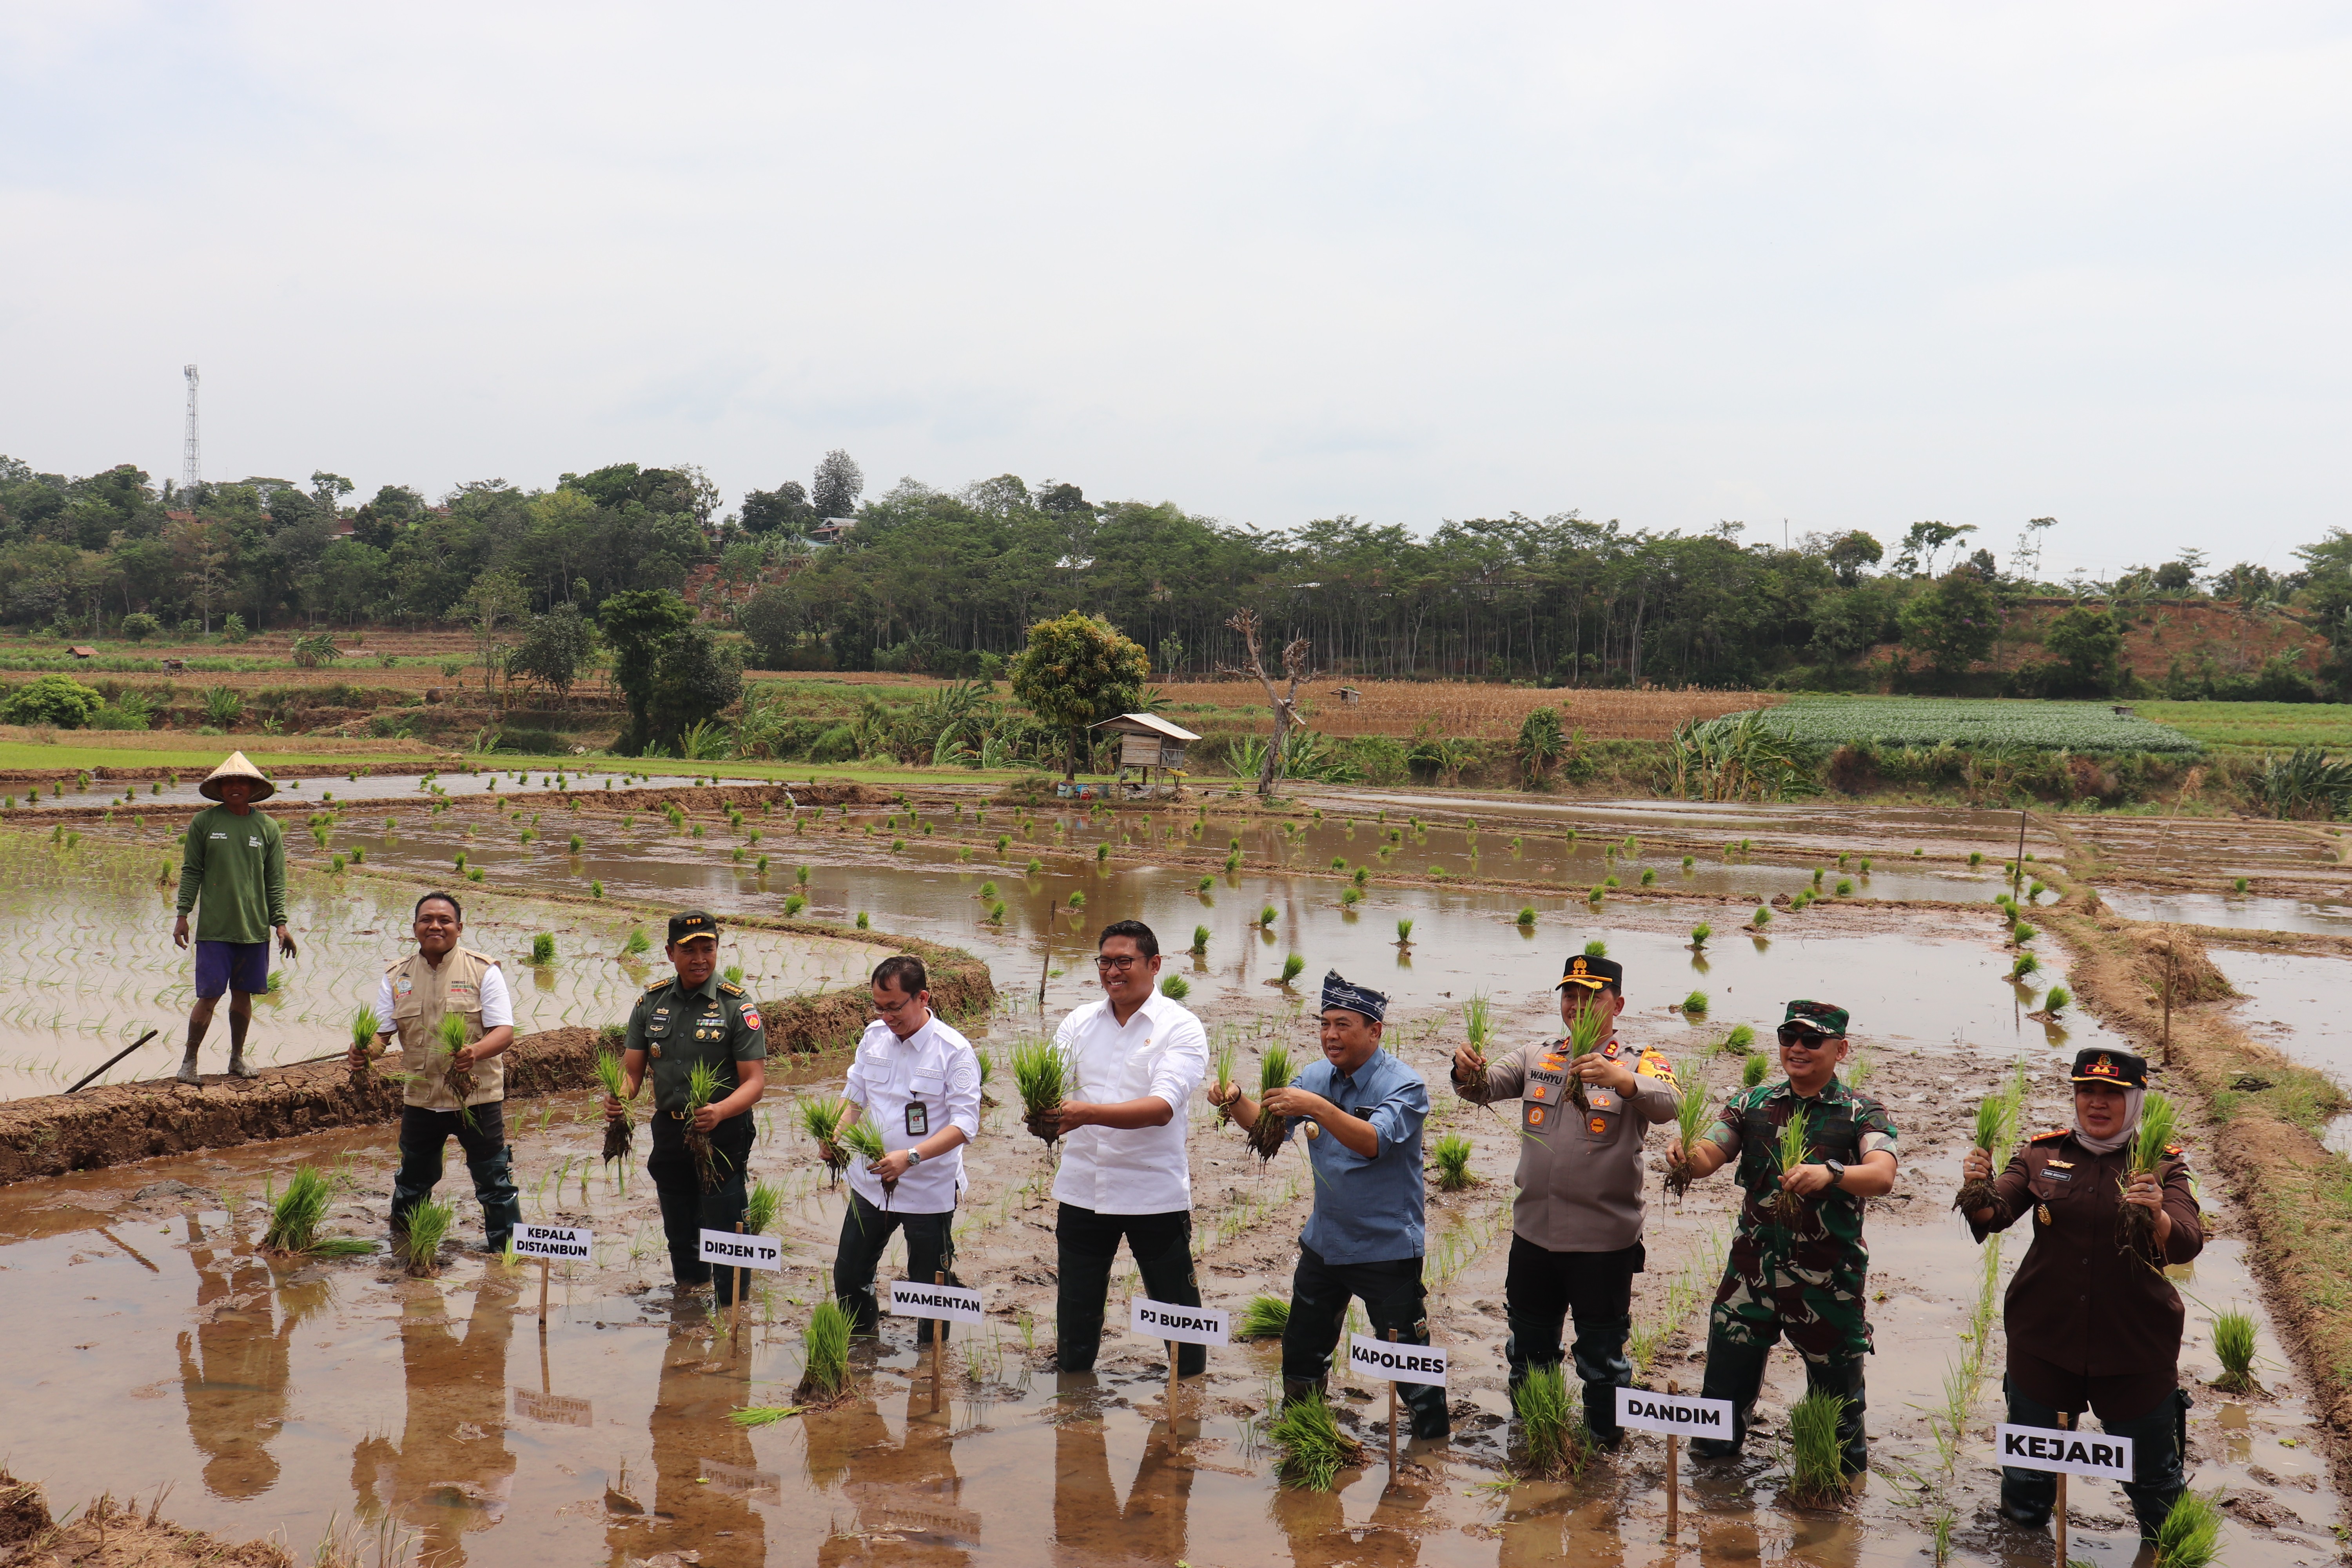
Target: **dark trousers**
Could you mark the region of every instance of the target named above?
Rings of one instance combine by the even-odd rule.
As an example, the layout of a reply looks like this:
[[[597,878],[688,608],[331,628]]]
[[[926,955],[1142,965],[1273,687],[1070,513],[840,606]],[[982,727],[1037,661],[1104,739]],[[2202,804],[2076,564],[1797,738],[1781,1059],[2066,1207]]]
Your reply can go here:
[[[1056,1226],[1057,1252],[1056,1352],[1059,1371],[1074,1373],[1094,1369],[1102,1335],[1110,1273],[1122,1237],[1137,1264],[1147,1298],[1180,1306],[1201,1306],[1192,1252],[1190,1210],[1144,1215],[1108,1215],[1065,1203],[1059,1205]],[[1179,1376],[1198,1376],[1205,1370],[1206,1346],[1182,1343],[1178,1350]]]
[[[1718,1329],[1710,1329],[1701,1395],[1727,1401],[1734,1406],[1733,1436],[1728,1440],[1692,1438],[1691,1454],[1699,1458],[1727,1458],[1738,1454],[1746,1436],[1752,1407],[1759,1393],[1772,1343],[1778,1335],[1754,1342],[1732,1339]],[[1838,1426],[1843,1471],[1848,1477],[1867,1470],[1865,1378],[1861,1356],[1819,1361],[1802,1357],[1809,1394],[1834,1394],[1843,1400]]]
[[[1333,1265],[1302,1242],[1294,1275],[1290,1310],[1283,1339],[1283,1373],[1286,1395],[1323,1387],[1351,1298],[1362,1300],[1372,1338],[1387,1339],[1391,1329],[1399,1343],[1428,1344],[1430,1340],[1422,1279],[1423,1258]],[[1411,1413],[1412,1436],[1440,1439],[1451,1432],[1445,1389],[1438,1385],[1398,1384],[1399,1398]]]
[[[1620,1250],[1594,1253],[1551,1252],[1515,1234],[1509,1253],[1505,1289],[1508,1331],[1504,1352],[1514,1388],[1534,1369],[1559,1364],[1562,1360],[1563,1322],[1571,1317],[1576,1330],[1572,1349],[1576,1375],[1582,1384],[1586,1424],[1595,1438],[1612,1442],[1618,1435],[1615,1388],[1633,1384],[1633,1368],[1624,1352],[1632,1324],[1630,1310],[1633,1275],[1643,1270],[1646,1253],[1639,1242]]]
[[[503,1102],[488,1102],[458,1113],[404,1105],[398,1138],[401,1161],[394,1183],[390,1224],[395,1232],[404,1227],[408,1213],[430,1197],[443,1173],[446,1142],[454,1135],[464,1153],[483,1215],[487,1251],[503,1252],[520,1217],[519,1194],[513,1176],[511,1151],[503,1136]]]
[[[903,1229],[907,1239],[908,1279],[922,1283],[933,1283],[937,1273],[949,1272],[949,1283],[961,1283],[952,1276],[954,1210],[934,1213],[911,1213],[877,1207],[852,1190],[848,1191],[848,1203],[837,1247],[833,1279],[835,1295],[850,1313],[855,1333],[871,1337],[878,1330],[879,1306],[875,1286],[878,1263],[893,1232]],[[929,1344],[933,1337],[934,1321],[918,1320],[918,1343]]]
[[[2152,1541],[2159,1525],[2186,1488],[2182,1461],[2189,1398],[2177,1387],[2152,1409],[2129,1420],[2100,1419],[2104,1433],[2133,1441],[2135,1481],[2122,1485],[2145,1541]],[[2035,1529],[2047,1522],[2055,1505],[2055,1474],[2005,1467],[2001,1470],[2001,1510],[2012,1521]],[[2050,1428],[2057,1427],[2059,1410],[2021,1392],[2014,1378],[2003,1377],[2009,1424]],[[2078,1426],[2083,1411],[2078,1407],[2069,1413]]]
[[[652,1121],[653,1141],[646,1169],[656,1188],[675,1283],[692,1286],[715,1281],[715,1300],[723,1306],[733,1303],[736,1269],[725,1266],[715,1270],[700,1258],[700,1230],[731,1231],[742,1219],[747,1205],[746,1167],[755,1131],[752,1117],[747,1111],[720,1122],[709,1134],[719,1182],[713,1192],[703,1193],[696,1159],[684,1142],[685,1122],[668,1112],[656,1110]]]

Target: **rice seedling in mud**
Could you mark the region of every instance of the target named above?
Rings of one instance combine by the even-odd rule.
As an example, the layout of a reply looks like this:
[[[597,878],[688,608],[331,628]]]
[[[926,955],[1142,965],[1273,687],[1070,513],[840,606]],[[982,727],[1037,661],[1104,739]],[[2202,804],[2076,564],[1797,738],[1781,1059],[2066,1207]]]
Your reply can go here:
[[[1775,1142],[1776,1169],[1784,1175],[1808,1162],[1811,1152],[1810,1117],[1802,1108],[1792,1110],[1789,1120],[1781,1128]],[[1781,1224],[1792,1228],[1803,1212],[1804,1201],[1801,1195],[1789,1191],[1784,1186],[1779,1193],[1776,1203],[1776,1214]]]
[[[1584,1427],[1581,1396],[1570,1392],[1560,1363],[1532,1368],[1525,1379],[1511,1392],[1511,1402],[1520,1426],[1521,1474],[1532,1478],[1575,1477],[1582,1468],[1590,1451],[1590,1440]]]
[[[437,1252],[455,1225],[454,1205],[427,1200],[410,1209],[397,1237],[397,1247],[412,1276],[425,1278],[438,1274]]]
[[[1983,1098],[1977,1110],[1971,1146],[1990,1154],[2008,1141],[2016,1110],[2007,1091]],[[1964,1182],[1954,1198],[1952,1207],[1966,1214],[1991,1206],[1995,1200],[1993,1176]],[[1993,1174],[1997,1176],[2000,1169],[1996,1166]]]
[[[829,1299],[816,1305],[802,1335],[803,1373],[793,1397],[803,1405],[831,1403],[845,1394],[848,1373],[848,1354],[853,1325],[847,1310],[836,1300]]]
[[[2017,955],[2007,976],[2012,982],[2022,981],[2039,970],[2041,962],[2032,952],[2022,952]]]
[[[1515,922],[1519,928],[1531,929],[1538,923],[1538,912],[1533,906],[1523,906],[1517,912]]]
[[[1171,973],[1163,977],[1160,988],[1161,994],[1172,1000],[1181,1002],[1190,995],[1191,984],[1181,973]]]
[[[1414,921],[1410,919],[1400,919],[1397,923],[1398,940],[1395,945],[1402,947],[1412,946],[1412,932]]]
[[[593,1070],[607,1097],[621,1103],[622,1114],[605,1121],[602,1159],[605,1162],[625,1158],[632,1149],[634,1138],[634,1118],[621,1057],[614,1052],[598,1050]]]
[[[1676,1072],[1676,1124],[1678,1145],[1686,1161],[1708,1125],[1711,1093],[1695,1061],[1681,1064]],[[1687,1165],[1669,1164],[1664,1181],[1668,1194],[1679,1200],[1685,1195],[1692,1181]]]
[[[1457,1133],[1448,1133],[1437,1140],[1431,1151],[1439,1173],[1438,1185],[1442,1191],[1453,1192],[1465,1190],[1473,1181],[1467,1167],[1473,1147],[1467,1139]]]
[[[1759,904],[1755,910],[1747,929],[1752,931],[1760,931],[1770,924],[1773,918],[1772,910],[1767,905]]]
[[[1254,1296],[1235,1321],[1234,1334],[1241,1339],[1279,1339],[1287,1328],[1289,1303],[1286,1298],[1262,1292]]]
[[[1837,1427],[1848,1401],[1844,1396],[1825,1392],[1809,1392],[1790,1408],[1788,1418],[1791,1453],[1790,1492],[1799,1502],[1811,1506],[1832,1506],[1841,1500],[1844,1492],[1843,1452]]]
[[[1681,1010],[1688,1015],[1703,1016],[1709,1010],[1710,999],[1706,992],[1693,989],[1686,996],[1681,1005]]]
[[[1070,1062],[1052,1040],[1015,1041],[1009,1055],[1015,1086],[1023,1103],[1024,1123],[1033,1135],[1050,1145],[1060,1138],[1058,1111],[1070,1086]]]
[[[1239,1052],[1238,1039],[1232,1031],[1221,1030],[1213,1052],[1211,1068],[1212,1086],[1222,1095],[1227,1087],[1234,1085]],[[1230,1124],[1231,1120],[1230,1105],[1221,1103],[1217,1108],[1219,1125]]]
[[[1850,1091],[1861,1091],[1874,1069],[1874,1058],[1865,1051],[1856,1050],[1846,1063],[1843,1077],[1846,1086]]]
[[[1756,1032],[1750,1025],[1742,1024],[1732,1026],[1719,1048],[1727,1054],[1743,1054],[1753,1053],[1755,1047]]]
[[[2153,1568],[2210,1568],[2217,1561],[2221,1516],[2218,1502],[2219,1493],[2206,1494],[2186,1490],[2172,1507],[2157,1532]]]
[[[2060,1013],[2073,1002],[2072,994],[2063,985],[2053,985],[2045,994],[2041,1011],[2050,1019],[2055,1019]]]
[[[1286,957],[1280,977],[1270,983],[1286,989],[1293,984],[1305,968],[1306,963],[1302,955],[1294,952]]]
[[[1692,940],[1689,945],[1693,951],[1703,951],[1713,933],[1710,926],[1704,921],[1691,928],[1690,932]]]
[[[802,1414],[803,1407],[797,1405],[786,1406],[745,1406],[730,1413],[729,1418],[740,1427],[752,1428],[775,1424]]]
[[[1363,1462],[1364,1449],[1339,1427],[1331,1411],[1319,1395],[1310,1394],[1286,1400],[1280,1416],[1265,1430],[1265,1441],[1277,1451],[1276,1477],[1285,1487],[1329,1491],[1339,1470]]]
[[[715,1064],[696,1063],[689,1073],[683,1139],[686,1147],[695,1161],[700,1189],[705,1194],[716,1190],[722,1177],[718,1166],[719,1158],[710,1142],[709,1135],[693,1126],[694,1113],[710,1105],[719,1099],[719,1075]]]
[[[2256,1351],[2256,1326],[2251,1315],[2233,1309],[2216,1313],[2213,1322],[2212,1344],[2222,1368],[2220,1375],[2213,1380],[2213,1386],[2233,1393],[2251,1393],[2260,1389],[2252,1371]]]
[[[320,1237],[318,1232],[332,1196],[333,1182],[312,1164],[299,1166],[282,1194],[266,1186],[264,1197],[271,1215],[262,1243],[266,1248],[288,1254],[331,1257],[362,1256],[373,1250],[373,1244],[355,1237]]]
[[[624,943],[623,953],[626,956],[638,956],[648,951],[651,944],[642,927],[633,927]]]
[[[1289,1087],[1295,1071],[1291,1057],[1285,1047],[1277,1044],[1267,1047],[1261,1058],[1259,1093],[1260,1110],[1255,1127],[1250,1134],[1250,1144],[1263,1161],[1271,1159],[1281,1149],[1286,1122],[1281,1116],[1267,1114],[1264,1109],[1264,1099],[1271,1090]]]
[[[836,1184],[848,1161],[840,1142],[841,1122],[844,1112],[843,1102],[830,1095],[816,1095],[800,1102],[803,1128],[815,1146],[832,1181]]]
[[[2176,1142],[2178,1112],[2170,1098],[2152,1089],[2145,1094],[2138,1128],[2127,1148],[2126,1182],[2129,1176],[2156,1172]],[[2140,1205],[2126,1202],[2117,1205],[2116,1244],[2136,1256],[2150,1257],[2156,1241],[2152,1212]]]
[[[1208,948],[1211,933],[1209,928],[1204,925],[1196,924],[1190,951],[1194,955],[1204,955]]]
[[[783,1197],[782,1190],[768,1182],[756,1183],[748,1196],[742,1225],[747,1235],[764,1235],[773,1227],[781,1212]]]

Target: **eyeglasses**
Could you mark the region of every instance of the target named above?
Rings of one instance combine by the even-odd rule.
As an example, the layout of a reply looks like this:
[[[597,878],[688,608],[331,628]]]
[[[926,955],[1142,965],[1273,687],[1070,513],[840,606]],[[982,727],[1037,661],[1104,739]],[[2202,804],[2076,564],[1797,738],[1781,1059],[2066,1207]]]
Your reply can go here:
[[[1131,954],[1117,955],[1098,955],[1095,961],[1099,971],[1117,973],[1123,973],[1141,962],[1138,955]]]

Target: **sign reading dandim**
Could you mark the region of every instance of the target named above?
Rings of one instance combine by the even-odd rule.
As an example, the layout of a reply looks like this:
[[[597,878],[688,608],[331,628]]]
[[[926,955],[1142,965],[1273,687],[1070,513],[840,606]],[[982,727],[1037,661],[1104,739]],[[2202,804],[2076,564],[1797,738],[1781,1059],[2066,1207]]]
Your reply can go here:
[[[1731,1401],[1659,1394],[1654,1391],[1620,1386],[1616,1391],[1618,1422],[1621,1426],[1679,1436],[1729,1439],[1733,1430],[1733,1406]]]

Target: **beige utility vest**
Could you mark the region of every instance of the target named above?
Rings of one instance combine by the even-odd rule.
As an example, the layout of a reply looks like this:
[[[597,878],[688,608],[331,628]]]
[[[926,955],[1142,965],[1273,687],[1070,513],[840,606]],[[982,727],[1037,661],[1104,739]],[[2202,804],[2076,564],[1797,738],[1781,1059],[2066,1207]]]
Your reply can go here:
[[[442,1110],[457,1110],[460,1104],[446,1085],[446,1057],[441,1054],[438,1032],[444,1015],[456,1012],[466,1019],[466,1042],[474,1043],[483,1037],[480,993],[481,978],[498,963],[493,959],[460,946],[453,948],[436,967],[420,952],[388,966],[394,1001],[390,1027],[401,1044],[400,1071],[411,1075],[403,1092],[406,1105]],[[471,1107],[503,1100],[503,1056],[478,1062],[472,1068],[475,1088],[463,1103]]]

